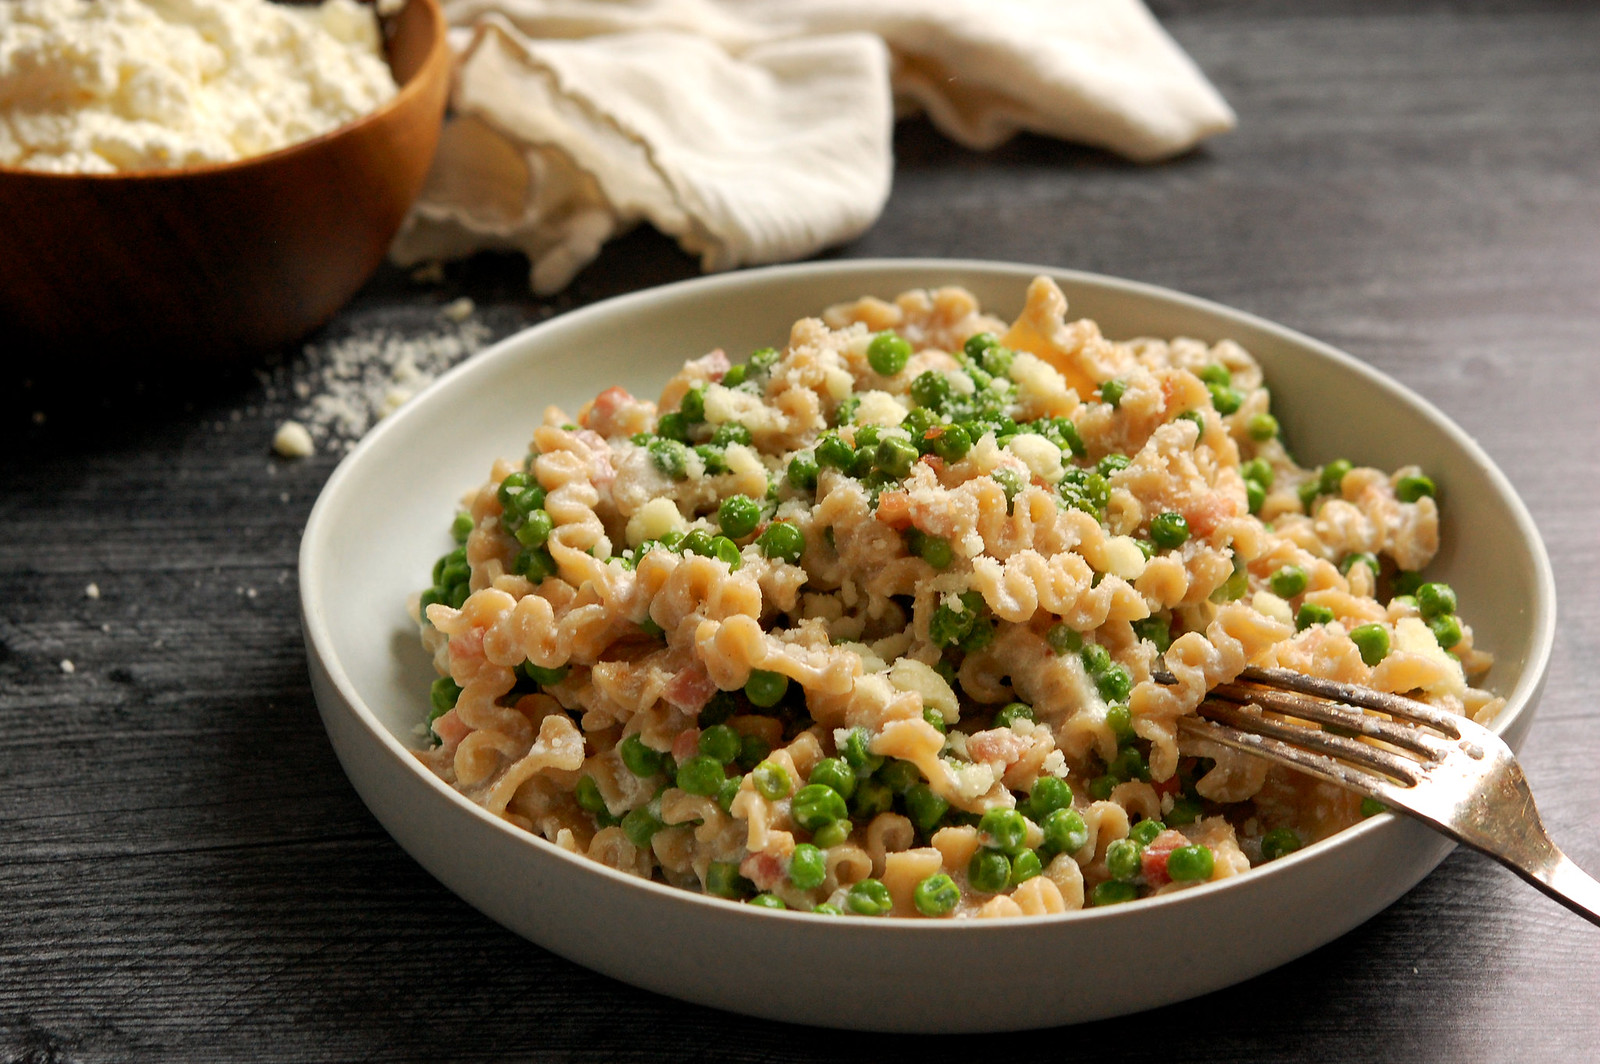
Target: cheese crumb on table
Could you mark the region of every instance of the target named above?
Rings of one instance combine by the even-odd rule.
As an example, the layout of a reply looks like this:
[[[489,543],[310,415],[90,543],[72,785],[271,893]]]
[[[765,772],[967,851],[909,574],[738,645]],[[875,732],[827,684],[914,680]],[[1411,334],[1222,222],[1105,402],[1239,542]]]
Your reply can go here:
[[[273,447],[276,453],[286,458],[303,458],[314,454],[315,447],[309,431],[299,421],[287,420],[278,427],[273,439]]]

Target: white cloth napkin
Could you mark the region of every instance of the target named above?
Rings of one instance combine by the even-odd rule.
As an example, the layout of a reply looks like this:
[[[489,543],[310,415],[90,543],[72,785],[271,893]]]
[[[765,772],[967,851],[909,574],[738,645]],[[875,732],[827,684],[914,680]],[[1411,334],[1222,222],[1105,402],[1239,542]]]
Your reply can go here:
[[[1138,0],[443,0],[459,62],[448,120],[430,179],[391,250],[400,264],[459,258],[484,249],[519,249],[531,259],[531,286],[540,295],[559,291],[612,238],[644,220],[677,239],[709,271],[800,258],[860,234],[876,219],[890,190],[894,115],[923,110],[946,135],[969,148],[992,148],[1023,129],[1097,146],[1143,162],[1169,157],[1234,124],[1231,109]]]

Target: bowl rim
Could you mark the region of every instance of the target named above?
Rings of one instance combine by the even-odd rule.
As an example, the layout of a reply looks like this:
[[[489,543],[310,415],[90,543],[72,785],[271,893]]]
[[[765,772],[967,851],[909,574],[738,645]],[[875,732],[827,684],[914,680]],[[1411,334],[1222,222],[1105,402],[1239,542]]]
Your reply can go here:
[[[1140,914],[1253,883],[1265,889],[1271,877],[1288,875],[1303,862],[1318,859],[1370,833],[1399,829],[1402,818],[1389,812],[1375,815],[1295,852],[1239,875],[1123,905],[1090,907],[1053,914],[969,920],[885,919],[847,914],[819,923],[808,913],[739,904],[618,871],[515,826],[469,800],[431,772],[381,720],[361,696],[337,656],[320,595],[323,566],[322,547],[335,498],[369,451],[393,434],[406,432],[424,404],[411,401],[383,420],[342,459],[321,490],[303,531],[298,561],[303,633],[308,652],[322,668],[347,709],[385,750],[458,811],[474,817],[537,854],[570,862],[659,904],[710,906],[729,919],[805,920],[810,927],[869,926],[901,935],[952,933],[943,929],[1022,925],[1041,929],[1085,921],[1137,919]],[[1229,318],[1308,349],[1419,409],[1481,469],[1505,502],[1529,550],[1534,569],[1528,657],[1505,706],[1489,727],[1498,735],[1535,710],[1554,648],[1556,589],[1548,554],[1530,512],[1500,469],[1464,430],[1424,397],[1338,348],[1256,315],[1217,302],[1145,282],[1052,266],[990,260],[919,258],[833,260],[772,266],[691,278],[611,297],[519,330],[452,368],[429,387],[430,392],[497,362],[517,358],[531,335],[546,330],[583,327],[589,320],[694,293],[824,275],[847,275],[917,270],[1043,276],[1176,305],[1184,309]]]
[[[301,151],[310,151],[361,126],[381,120],[427,90],[427,86],[439,75],[437,68],[444,65],[447,77],[451,60],[447,24],[439,0],[406,0],[406,4],[420,4],[427,9],[433,32],[433,41],[422,63],[410,79],[398,87],[396,94],[371,111],[353,118],[311,138],[297,141],[269,152],[232,160],[185,167],[119,171],[108,173],[44,171],[0,164],[0,178],[27,178],[56,183],[87,180],[102,183],[162,180],[170,181],[223,174],[255,165],[279,161]],[[391,61],[385,53],[384,64],[393,72]],[[390,16],[379,15],[380,21],[387,17],[397,18],[403,9]]]

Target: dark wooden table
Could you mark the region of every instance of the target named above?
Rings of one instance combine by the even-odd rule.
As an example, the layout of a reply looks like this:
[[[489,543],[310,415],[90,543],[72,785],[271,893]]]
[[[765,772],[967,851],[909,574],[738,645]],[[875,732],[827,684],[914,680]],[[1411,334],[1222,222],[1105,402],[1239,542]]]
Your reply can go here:
[[[291,463],[270,456],[269,438],[297,399],[248,375],[184,394],[95,394],[91,378],[77,403],[7,385],[6,444],[0,470],[0,1061],[267,1060],[633,1060],[1016,1059],[1165,1060],[1593,1060],[1600,1052],[1600,933],[1475,854],[1458,852],[1402,901],[1339,941],[1249,983],[1148,1014],[1071,1029],[1001,1037],[900,1040],[785,1027],[674,1003],[591,974],[512,936],[447,893],[392,843],[353,794],[322,735],[303,664],[294,570],[299,531],[336,455]],[[1548,824],[1578,862],[1600,871],[1600,706],[1584,678],[1600,641],[1600,106],[1600,8],[1574,3],[1164,2],[1154,9],[1240,112],[1239,130],[1165,166],[1135,167],[1089,150],[1026,137],[990,155],[962,152],[916,121],[899,130],[896,189],[880,224],[837,256],[978,256],[1087,269],[1168,285],[1258,313],[1343,347],[1426,395],[1475,435],[1514,483],[1543,530],[1561,592],[1561,625],[1547,693],[1523,756]],[[439,286],[384,271],[316,341],[438,328],[440,306],[466,294],[495,336],[590,301],[696,272],[666,240],[643,231],[617,243],[556,301],[529,298],[519,261],[493,257],[450,268]],[[1106,967],[1167,964],[1134,942]],[[280,384],[303,369],[298,348],[273,373]],[[1062,994],[1094,971],[1063,971]]]

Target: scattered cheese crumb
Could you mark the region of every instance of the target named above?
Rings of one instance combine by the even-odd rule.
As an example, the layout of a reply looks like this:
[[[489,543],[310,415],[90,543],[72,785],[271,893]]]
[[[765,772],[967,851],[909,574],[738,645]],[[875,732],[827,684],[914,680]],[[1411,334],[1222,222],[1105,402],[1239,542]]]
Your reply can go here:
[[[441,312],[444,317],[456,323],[461,323],[471,316],[475,309],[475,303],[471,298],[463,296],[444,306]]]
[[[85,596],[91,599],[100,599],[100,589],[96,583],[92,582],[85,587]]]
[[[69,659],[62,659],[60,663],[60,668],[62,672],[69,675],[75,673],[75,664]]]
[[[307,458],[315,452],[315,446],[309,430],[299,422],[294,420],[287,420],[278,427],[273,439],[273,447],[276,453],[285,458]]]

